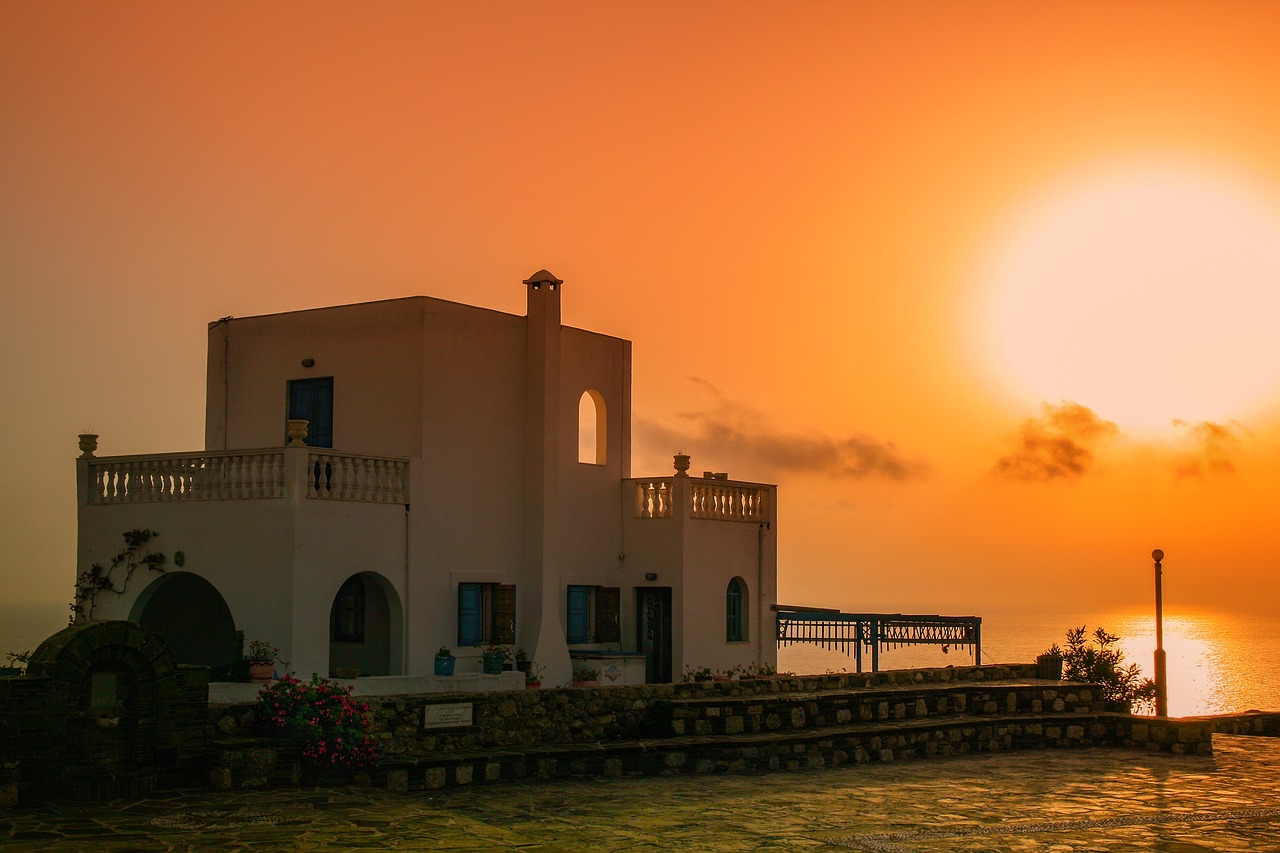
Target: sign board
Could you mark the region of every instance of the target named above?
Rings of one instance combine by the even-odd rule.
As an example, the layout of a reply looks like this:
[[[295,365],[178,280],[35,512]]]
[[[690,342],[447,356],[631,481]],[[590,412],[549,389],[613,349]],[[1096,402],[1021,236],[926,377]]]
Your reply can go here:
[[[465,727],[473,725],[473,703],[455,703],[451,704],[434,704],[425,706],[423,714],[423,728],[440,728]]]

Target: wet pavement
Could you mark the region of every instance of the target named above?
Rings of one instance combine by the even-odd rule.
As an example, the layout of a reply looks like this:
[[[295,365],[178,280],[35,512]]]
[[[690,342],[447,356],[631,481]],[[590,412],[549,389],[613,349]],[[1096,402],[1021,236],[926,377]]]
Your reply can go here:
[[[1216,736],[1213,756],[1181,756],[1110,749],[1005,753],[753,775],[614,778],[498,785],[401,796],[369,788],[283,789],[175,794],[131,802],[42,804],[0,811],[0,847],[5,851],[403,850],[644,851],[850,850],[901,853],[920,851],[1155,851],[1170,853],[1210,851],[1280,851],[1280,739]]]

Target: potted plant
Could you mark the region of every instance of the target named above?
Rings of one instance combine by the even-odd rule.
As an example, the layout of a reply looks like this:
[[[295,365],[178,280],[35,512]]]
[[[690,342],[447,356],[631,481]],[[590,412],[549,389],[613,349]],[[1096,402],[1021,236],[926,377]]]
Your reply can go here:
[[[525,685],[527,689],[540,689],[542,677],[546,668],[533,661],[526,661],[527,665],[525,672]]]
[[[712,670],[708,667],[698,667],[686,666],[684,671],[683,678],[684,681],[704,682],[711,681],[713,677]]]
[[[581,667],[573,671],[572,682],[572,686],[578,687],[599,686],[599,671],[594,669],[585,667]]]
[[[245,658],[248,662],[250,679],[253,683],[265,683],[271,681],[275,670],[275,664],[278,658],[279,649],[264,641],[258,640],[252,640]]]
[[[1036,660],[1039,678],[1053,680],[1061,680],[1063,675],[1064,655],[1063,650],[1055,642],[1043,653],[1037,656]]]
[[[442,646],[436,653],[434,661],[434,674],[437,676],[452,676],[454,673],[456,660],[448,646]]]
[[[499,674],[503,671],[507,661],[507,650],[503,647],[493,645],[489,645],[482,653],[483,674]]]
[[[529,674],[533,662],[529,659],[526,651],[522,648],[516,648],[514,655],[515,669],[527,675]]]

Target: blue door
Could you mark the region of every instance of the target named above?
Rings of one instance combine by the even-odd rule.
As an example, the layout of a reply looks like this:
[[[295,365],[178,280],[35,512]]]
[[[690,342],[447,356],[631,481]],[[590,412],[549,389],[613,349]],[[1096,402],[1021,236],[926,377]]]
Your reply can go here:
[[[333,448],[333,377],[322,378],[288,381],[288,419],[305,419],[309,421],[306,444],[310,446],[329,448]],[[284,443],[288,443],[287,435]]]

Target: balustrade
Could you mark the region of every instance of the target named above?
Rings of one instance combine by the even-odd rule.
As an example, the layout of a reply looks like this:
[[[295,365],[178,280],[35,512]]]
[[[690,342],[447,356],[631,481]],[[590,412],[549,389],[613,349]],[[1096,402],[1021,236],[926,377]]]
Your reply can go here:
[[[407,492],[407,462],[403,459],[309,452],[302,483],[296,482],[297,472],[286,474],[286,452],[283,448],[211,454],[203,453],[97,458],[88,461],[89,504],[106,504],[280,498],[290,489],[304,490],[309,498],[381,503],[405,503]]]
[[[768,521],[768,489],[752,485],[731,484],[725,481],[700,480],[691,478],[680,478],[689,488],[690,518],[752,522]],[[634,480],[637,518],[670,518],[674,516],[675,490],[684,486],[677,485],[677,478]]]
[[[673,517],[672,482],[669,478],[662,480],[654,480],[636,481],[637,518],[669,518]]]
[[[311,452],[309,456],[307,471],[307,498],[346,500],[381,503],[405,503],[405,484],[406,460]]]
[[[219,454],[183,454],[95,459],[89,462],[89,504],[156,502],[282,497],[284,493],[283,451],[274,450]]]

